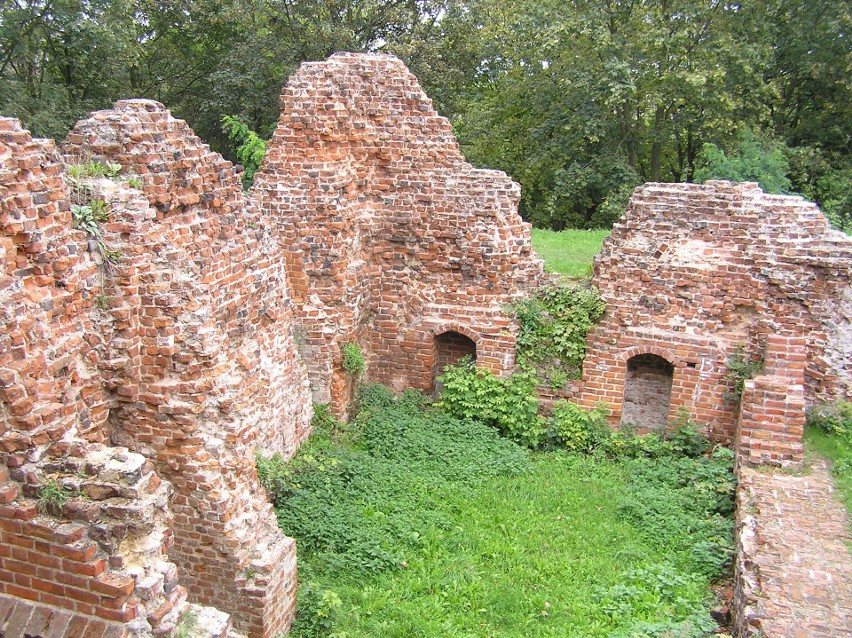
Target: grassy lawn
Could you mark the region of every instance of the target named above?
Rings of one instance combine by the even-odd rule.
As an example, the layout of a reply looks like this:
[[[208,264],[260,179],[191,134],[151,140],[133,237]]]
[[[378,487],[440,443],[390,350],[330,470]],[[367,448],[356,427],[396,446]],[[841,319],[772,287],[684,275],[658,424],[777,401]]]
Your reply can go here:
[[[828,458],[832,465],[832,473],[835,479],[839,495],[845,504],[848,510],[852,515],[852,436],[842,436],[835,433],[829,433],[817,426],[809,425],[805,432],[806,451]]]
[[[591,272],[591,265],[593,257],[600,249],[603,239],[611,232],[607,229],[591,230],[566,230],[557,232],[552,230],[532,229],[532,242],[535,249],[544,260],[546,269],[550,272],[555,272],[576,278],[589,276]]]
[[[708,584],[721,573],[730,554],[731,542],[729,458],[718,463],[684,457],[611,459],[556,450],[535,452],[522,449],[480,423],[459,420],[407,398],[396,401],[379,391],[342,435],[333,422],[309,441],[289,465],[275,460],[259,463],[262,479],[273,491],[281,529],[298,540],[300,579],[299,617],[292,635],[303,638],[315,636],[409,638],[661,636],[706,636],[715,627],[708,612],[713,600]]]

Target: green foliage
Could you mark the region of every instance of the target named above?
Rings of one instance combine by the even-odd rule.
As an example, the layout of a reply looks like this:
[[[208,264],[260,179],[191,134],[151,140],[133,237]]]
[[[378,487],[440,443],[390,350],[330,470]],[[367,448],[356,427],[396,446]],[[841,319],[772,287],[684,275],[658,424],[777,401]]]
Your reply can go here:
[[[341,346],[342,360],[342,365],[343,369],[355,378],[359,378],[366,370],[366,362],[362,352],[357,343],[346,343]]]
[[[95,239],[100,239],[101,235],[100,224],[108,220],[109,216],[109,212],[105,204],[102,200],[92,200],[89,205],[71,205],[73,227],[78,230],[82,230]]]
[[[74,164],[68,166],[67,171],[68,176],[73,180],[79,180],[85,178],[116,178],[122,169],[122,165],[117,163],[105,163],[94,161],[89,161],[84,163]]]
[[[193,635],[198,623],[198,618],[195,612],[191,609],[187,609],[181,617],[175,629],[174,638],[189,638]]]
[[[141,177],[136,176],[132,176],[127,179],[128,185],[133,188],[138,190],[142,190],[144,186],[144,183]]]
[[[496,429],[505,436],[518,443],[533,448],[539,445],[544,435],[543,419],[538,416],[538,400],[535,388],[536,384],[534,377],[528,374],[515,374],[505,378],[498,377],[489,370],[477,368],[468,357],[455,366],[447,366],[438,380],[442,385],[438,406],[454,417],[465,419],[476,419]]]
[[[678,409],[674,423],[665,433],[665,438],[671,443],[673,451],[677,454],[694,458],[699,457],[709,450],[710,446],[709,440],[699,432],[699,426],[690,420],[688,411],[683,407]]]
[[[327,638],[334,627],[342,605],[340,597],[333,591],[321,588],[314,582],[303,578],[298,589],[297,612],[296,619],[291,630],[291,635],[295,638]]]
[[[335,440],[339,439],[347,430],[346,424],[335,417],[329,404],[322,404],[314,403],[314,415],[312,419],[312,429],[315,434]]]
[[[273,459],[258,462],[258,470],[277,507],[278,520],[284,530],[299,539],[300,551],[309,552],[324,569],[364,573],[377,572],[400,566],[407,552],[419,545],[423,527],[433,524],[441,525],[442,518],[436,514],[431,499],[450,482],[473,486],[491,477],[521,472],[527,465],[522,451],[479,422],[457,420],[439,412],[423,412],[411,394],[397,399],[386,397],[384,406],[374,402],[367,410],[364,396],[358,418],[363,429],[356,448],[349,443],[339,444],[318,436],[312,437],[289,464]]]
[[[244,169],[242,180],[244,190],[248,190],[253,183],[255,174],[264,159],[266,148],[266,141],[261,138],[245,124],[234,116],[226,115],[222,117],[223,128],[235,150],[235,154]]]
[[[117,263],[121,256],[119,251],[111,249],[102,236],[100,224],[109,219],[109,211],[106,203],[102,200],[90,200],[89,205],[82,205],[72,204],[71,208],[73,228],[84,231],[97,242],[98,249],[103,259],[104,266]]]
[[[681,569],[710,578],[722,577],[733,555],[733,526],[731,516],[734,506],[733,453],[726,448],[717,448],[711,456],[688,457],[675,455],[662,460],[641,456],[623,461],[631,479],[620,500],[619,509],[626,518],[635,524],[649,541],[667,548],[671,553],[680,555]]]
[[[838,401],[833,403],[824,403],[811,406],[807,411],[807,425],[821,430],[827,434],[832,435],[852,441],[852,402],[844,401]]]
[[[751,379],[758,375],[763,371],[764,363],[763,359],[752,359],[746,351],[744,345],[738,344],[734,353],[729,356],[727,363],[727,371],[725,377],[726,384],[732,389],[724,395],[727,401],[734,403],[739,403],[744,389],[744,384],[746,380]]]
[[[790,193],[791,183],[787,176],[789,168],[786,154],[787,150],[783,143],[771,139],[758,137],[749,128],[743,128],[738,136],[736,149],[728,155],[715,144],[705,142],[698,159],[700,167],[695,174],[696,181],[701,182],[713,179],[737,181],[756,181],[766,193]]]
[[[69,491],[65,488],[57,481],[53,479],[48,479],[40,484],[38,491],[37,506],[38,511],[44,514],[50,514],[55,515],[59,514],[70,495]]]
[[[285,533],[295,536],[300,547],[300,595],[294,636],[452,636],[533,635],[551,638],[574,635],[592,638],[679,635],[700,637],[713,629],[707,584],[730,558],[733,480],[731,452],[720,448],[710,456],[682,457],[667,442],[665,455],[615,458],[555,451],[527,453],[478,422],[454,418],[423,405],[422,396],[410,393],[399,398],[379,386],[367,386],[359,393],[361,438],[339,443],[314,435],[290,464],[291,473],[275,507]]]
[[[552,370],[563,370],[572,378],[580,378],[588,331],[603,315],[605,304],[596,289],[575,284],[565,283],[557,285],[550,284],[540,287],[534,295],[516,304],[514,310],[519,326],[516,349],[516,358],[522,368],[545,374]]]
[[[607,417],[610,409],[604,404],[599,404],[591,411],[586,410],[575,404],[561,399],[554,406],[551,417],[548,421],[548,438],[554,443],[570,451],[587,453],[591,452],[608,439],[610,431],[608,426]]]

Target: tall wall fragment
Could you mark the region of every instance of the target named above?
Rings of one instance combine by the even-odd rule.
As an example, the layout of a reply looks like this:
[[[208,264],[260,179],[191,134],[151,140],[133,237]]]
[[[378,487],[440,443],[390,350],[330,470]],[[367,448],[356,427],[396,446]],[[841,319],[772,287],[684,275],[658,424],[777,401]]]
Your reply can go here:
[[[254,449],[291,455],[308,431],[311,407],[307,378],[292,335],[291,308],[279,246],[272,228],[243,196],[239,179],[229,162],[207,149],[183,121],[174,119],[160,103],[131,99],[76,124],[62,148],[67,158],[116,162],[143,181],[142,195],[102,192],[115,210],[104,238],[122,257],[107,291],[111,305],[123,311],[125,331],[108,344],[112,364],[106,381],[119,398],[109,420],[112,440],[145,454],[176,489],[171,501],[176,542],[170,551],[192,600],[233,613],[237,627],[254,636],[274,636],[287,628],[292,617],[295,587],[295,546],[281,533],[254,470]]]
[[[164,554],[171,542],[170,485],[162,481],[143,457],[120,447],[108,447],[107,417],[115,396],[101,381],[104,340],[98,326],[104,319],[95,303],[102,291],[102,262],[83,233],[72,229],[70,205],[61,159],[52,142],[32,139],[16,120],[0,118],[0,308],[4,324],[0,339],[0,595],[62,609],[61,618],[75,626],[126,631],[140,636],[170,629],[185,604],[186,592],[174,579],[175,567]]]
[[[830,227],[816,206],[798,197],[767,195],[752,183],[709,182],[705,184],[648,184],[637,189],[627,210],[596,259],[594,281],[607,303],[606,317],[590,334],[584,368],[583,402],[589,406],[602,399],[611,405],[614,420],[621,420],[628,363],[638,356],[656,355],[673,365],[669,422],[684,408],[718,440],[733,441],[739,409],[727,376],[729,359],[741,346],[752,359],[763,359],[769,342],[773,362],[785,357],[785,342],[806,343],[802,364],[804,393],[808,402],[852,396],[852,309],[849,284],[852,261],[852,239]],[[801,454],[800,440],[798,448],[764,442],[764,451],[751,458],[780,464]],[[796,380],[788,374],[784,383],[796,386]],[[781,382],[779,373],[772,373],[775,385]]]
[[[530,245],[529,226],[517,215],[519,188],[503,172],[475,169],[463,159],[447,120],[439,116],[413,76],[398,59],[384,55],[338,54],[323,62],[303,64],[281,93],[282,114],[251,193],[265,214],[279,226],[284,237],[288,270],[297,317],[305,333],[305,351],[316,401],[333,401],[338,413],[345,411],[351,380],[340,368],[340,347],[347,342],[357,342],[368,355],[369,378],[399,390],[408,387],[430,389],[436,360],[435,337],[451,330],[475,341],[478,362],[500,373],[514,366],[514,329],[504,307],[537,284],[543,270]]]

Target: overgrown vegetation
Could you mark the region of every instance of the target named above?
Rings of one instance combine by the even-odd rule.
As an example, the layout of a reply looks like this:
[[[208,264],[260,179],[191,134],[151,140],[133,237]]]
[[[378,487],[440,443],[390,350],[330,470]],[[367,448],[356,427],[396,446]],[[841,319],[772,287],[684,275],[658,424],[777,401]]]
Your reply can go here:
[[[715,627],[707,611],[712,601],[707,582],[723,574],[731,554],[732,454],[725,450],[691,456],[680,453],[673,437],[636,437],[625,431],[611,434],[623,444],[584,446],[591,454],[555,449],[530,454],[478,420],[458,417],[428,406],[421,395],[411,392],[397,398],[382,386],[366,385],[359,390],[357,415],[334,440],[318,428],[293,461],[259,460],[260,477],[273,496],[281,527],[300,542],[300,581],[298,617],[292,632],[298,638],[329,636],[439,637],[582,636],[586,637],[705,636]]]
[[[38,490],[37,507],[38,511],[44,514],[59,515],[64,505],[68,500],[70,496],[70,492],[66,489],[55,479],[47,479],[41,483]]]
[[[543,285],[531,296],[515,304],[513,309],[519,325],[516,347],[516,359],[521,368],[551,382],[556,378],[580,378],[588,331],[603,315],[606,305],[595,288],[573,283]]]
[[[255,2],[248,0],[201,0],[183,4],[165,0],[20,0],[0,3],[0,113],[17,117],[36,135],[62,139],[75,120],[127,96],[155,98],[167,105],[207,142],[237,160],[221,119],[230,114],[262,138],[270,134],[279,113],[280,88],[303,60],[322,60],[335,51],[381,51],[400,55],[418,77],[440,113],[450,118],[467,157],[477,165],[503,169],[522,185],[521,213],[541,228],[604,227],[617,217],[632,186],[643,181],[695,181],[703,144],[712,144],[729,158],[739,152],[741,130],[751,130],[757,139],[774,139],[787,161],[791,189],[819,202],[841,224],[852,218],[852,157],[849,152],[852,86],[848,79],[850,16],[845,3],[834,0],[767,0],[752,3],[678,2],[558,2],[551,0],[386,0]]]
[[[352,342],[341,345],[342,361],[342,365],[343,369],[357,379],[366,371],[366,361],[362,352],[358,344]]]
[[[812,406],[807,413],[806,443],[809,449],[831,460],[831,469],[836,481],[839,492],[848,510],[852,515],[852,402],[839,401],[834,403]]]

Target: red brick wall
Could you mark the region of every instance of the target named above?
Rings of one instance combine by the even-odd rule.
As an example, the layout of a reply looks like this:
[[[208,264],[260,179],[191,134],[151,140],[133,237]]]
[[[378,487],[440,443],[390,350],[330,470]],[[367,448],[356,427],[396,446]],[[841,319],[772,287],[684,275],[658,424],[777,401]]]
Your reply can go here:
[[[535,285],[543,272],[529,241],[529,228],[516,213],[520,189],[504,173],[475,169],[463,159],[448,121],[438,115],[413,76],[397,58],[381,55],[336,54],[324,62],[303,64],[282,92],[282,114],[251,193],[264,212],[282,228],[296,315],[306,337],[304,350],[316,401],[331,401],[339,415],[345,412],[349,380],[340,367],[340,345],[356,341],[368,356],[368,378],[399,390],[409,387],[430,389],[435,365],[435,335],[458,328],[475,336],[480,364],[502,373],[514,366],[514,329],[503,307]]]
[[[674,364],[670,421],[682,405],[715,439],[732,442],[738,413],[736,402],[725,398],[730,389],[724,381],[728,359],[742,343],[754,359],[763,355],[769,335],[796,336],[806,339],[805,388],[808,401],[847,397],[852,393],[852,351],[849,272],[852,239],[830,228],[816,206],[797,197],[766,195],[754,184],[710,182],[704,185],[680,184],[648,184],[637,189],[627,210],[596,259],[594,281],[607,303],[606,315],[590,335],[584,369],[582,402],[589,406],[602,399],[611,405],[615,423],[622,417],[626,360],[637,354],[654,353]]]
[[[291,455],[308,432],[311,406],[306,374],[293,337],[292,313],[277,232],[242,194],[240,182],[230,163],[207,149],[185,124],[155,102],[130,99],[77,123],[62,148],[67,157],[115,161],[144,181],[142,192],[102,185],[101,196],[111,203],[114,211],[104,237],[123,256],[106,286],[111,312],[121,315],[120,332],[106,343],[110,365],[105,381],[118,395],[110,420],[112,439],[146,454],[176,489],[170,505],[174,514],[175,544],[170,551],[192,600],[233,613],[236,626],[254,636],[273,636],[287,629],[293,612],[295,585],[295,546],[282,535],[254,471],[254,449]]]

